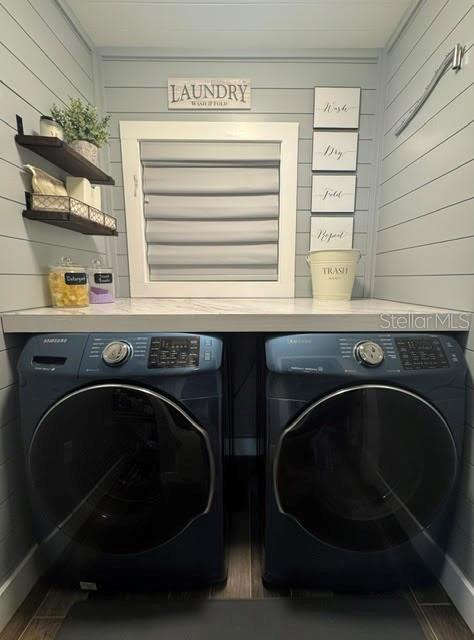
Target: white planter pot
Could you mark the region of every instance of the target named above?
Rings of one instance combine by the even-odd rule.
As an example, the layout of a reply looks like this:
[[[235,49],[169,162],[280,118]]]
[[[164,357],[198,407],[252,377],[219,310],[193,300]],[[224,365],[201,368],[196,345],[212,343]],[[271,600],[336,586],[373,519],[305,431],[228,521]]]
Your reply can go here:
[[[90,142],[82,140],[74,140],[68,144],[77,152],[83,156],[93,164],[97,165],[98,161],[98,147]]]

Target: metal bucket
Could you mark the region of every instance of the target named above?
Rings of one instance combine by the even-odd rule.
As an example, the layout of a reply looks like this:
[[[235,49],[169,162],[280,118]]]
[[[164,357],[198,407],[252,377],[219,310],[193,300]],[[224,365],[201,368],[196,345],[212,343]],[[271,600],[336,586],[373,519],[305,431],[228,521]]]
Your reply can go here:
[[[350,300],[354,283],[357,267],[361,255],[359,249],[334,249],[330,250],[320,250],[311,252],[306,258],[311,270],[313,298],[320,300]]]

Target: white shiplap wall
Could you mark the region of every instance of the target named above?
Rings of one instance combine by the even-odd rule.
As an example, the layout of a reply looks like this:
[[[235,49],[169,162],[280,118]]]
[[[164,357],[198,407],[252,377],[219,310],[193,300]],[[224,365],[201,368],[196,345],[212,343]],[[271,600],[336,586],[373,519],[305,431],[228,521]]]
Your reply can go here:
[[[120,234],[117,244],[120,295],[129,295],[128,266],[122,173],[118,126],[121,120],[177,120],[292,121],[300,124],[297,220],[296,295],[302,297],[311,296],[310,277],[304,258],[309,249],[313,104],[313,87],[318,86],[362,86],[362,98],[355,225],[355,245],[363,254],[355,287],[355,295],[362,296],[368,292],[369,275],[366,269],[367,231],[373,220],[374,213],[375,157],[376,147],[375,143],[378,70],[378,52],[374,50],[361,58],[335,51],[324,56],[310,55],[299,58],[232,58],[168,57],[155,56],[151,53],[135,55],[124,50],[121,54],[105,55],[102,62],[105,110],[111,114],[112,139],[110,149],[111,171],[117,185],[113,191],[113,210],[119,221]],[[169,112],[167,108],[167,78],[180,76],[231,77],[246,77],[252,80],[252,108],[250,112],[231,112],[189,113]]]
[[[40,114],[48,112],[52,102],[61,103],[70,96],[77,96],[92,102],[94,90],[92,53],[53,0],[0,0],[0,308],[1,312],[50,304],[46,284],[47,265],[56,262],[63,254],[85,264],[105,251],[103,239],[89,237],[43,224],[23,219],[24,191],[28,182],[21,172],[21,165],[28,162],[42,167],[58,174],[56,169],[34,154],[16,146],[14,139],[16,131],[16,113],[23,117],[25,133],[38,131]],[[4,582],[30,551],[34,542],[28,514],[28,502],[25,490],[21,440],[19,432],[19,414],[16,363],[22,343],[18,337],[4,336],[0,329],[0,585]],[[30,586],[35,574],[30,572],[31,566],[23,567],[17,575],[8,597],[3,593],[0,609],[0,629]]]
[[[474,87],[473,41],[474,33],[474,9],[472,0],[424,0],[386,56],[386,83],[382,164],[380,174],[379,207],[374,294],[379,298],[474,311]],[[474,415],[471,409],[466,428],[466,443],[459,505],[455,517],[454,531],[448,552],[444,582],[455,602],[473,628],[474,624]],[[413,121],[397,139],[394,128],[421,94],[444,57],[457,42],[467,46],[463,68],[458,74],[451,71],[445,76]],[[465,352],[474,366],[474,339],[471,335]],[[472,386],[469,395],[471,404],[473,392]]]

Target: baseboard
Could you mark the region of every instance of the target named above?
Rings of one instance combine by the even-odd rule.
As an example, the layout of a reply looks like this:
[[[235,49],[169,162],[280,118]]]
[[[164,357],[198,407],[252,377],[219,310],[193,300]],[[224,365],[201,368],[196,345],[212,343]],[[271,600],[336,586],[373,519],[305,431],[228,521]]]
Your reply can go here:
[[[0,632],[2,631],[38,580],[50,567],[64,550],[67,542],[57,538],[58,530],[55,530],[40,543],[32,546],[26,555],[0,587]]]
[[[474,632],[474,587],[449,555],[445,555],[444,565],[441,577],[441,583],[462,616],[472,631]]]
[[[45,570],[44,561],[41,556],[40,545],[35,544],[29,551],[20,563],[3,583],[0,587],[0,631],[2,631],[26,597],[39,578]]]

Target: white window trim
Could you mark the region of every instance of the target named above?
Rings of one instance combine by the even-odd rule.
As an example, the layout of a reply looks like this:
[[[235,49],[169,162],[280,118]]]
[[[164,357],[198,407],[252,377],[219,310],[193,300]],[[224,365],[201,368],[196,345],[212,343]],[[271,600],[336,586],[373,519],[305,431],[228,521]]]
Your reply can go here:
[[[128,251],[130,270],[131,297],[165,297],[169,298],[230,297],[234,298],[271,297],[294,297],[298,142],[298,123],[186,122],[158,122],[120,121],[120,129]],[[150,281],[146,255],[145,230],[140,153],[140,142],[145,140],[182,141],[254,141],[277,142],[281,144],[278,273],[278,281]]]

